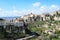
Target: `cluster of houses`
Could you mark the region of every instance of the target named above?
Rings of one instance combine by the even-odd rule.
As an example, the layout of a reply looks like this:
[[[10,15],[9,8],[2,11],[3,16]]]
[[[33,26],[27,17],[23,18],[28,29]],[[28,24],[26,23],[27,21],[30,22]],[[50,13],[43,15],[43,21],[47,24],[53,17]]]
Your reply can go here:
[[[19,27],[24,27],[24,23],[26,22],[39,21],[45,21],[53,19],[57,21],[60,21],[60,10],[58,11],[57,11],[49,13],[44,13],[40,15],[38,15],[31,13],[27,15],[22,16],[18,18],[10,20],[0,19],[0,26],[4,26],[4,28],[9,25],[13,25]]]
[[[44,13],[40,15],[38,15],[31,13],[27,15],[22,16],[18,18],[11,20],[7,20],[0,18],[0,32],[2,27],[7,31],[5,32],[7,32],[11,33],[12,29],[15,33],[23,31],[23,33],[25,33],[24,26],[25,28],[24,24],[27,22],[39,21],[43,21],[52,20],[52,19],[56,21],[60,21],[60,10],[58,11],[57,11],[49,13]]]
[[[45,21],[53,19],[53,20],[58,21],[60,20],[60,9],[59,11],[55,11],[50,13],[44,13],[40,15],[38,15],[31,13],[27,15],[21,16],[21,18],[25,21],[23,22],[27,22],[31,21],[29,22],[34,21]]]
[[[25,33],[24,26],[25,28],[24,24],[25,26],[23,19],[21,17],[20,19],[18,18],[11,20],[7,20],[0,18],[0,33],[3,32],[4,29],[7,33],[10,33],[8,34],[5,36],[12,36],[10,35],[9,34],[14,33],[19,33],[17,32],[22,33],[20,32],[24,33]]]

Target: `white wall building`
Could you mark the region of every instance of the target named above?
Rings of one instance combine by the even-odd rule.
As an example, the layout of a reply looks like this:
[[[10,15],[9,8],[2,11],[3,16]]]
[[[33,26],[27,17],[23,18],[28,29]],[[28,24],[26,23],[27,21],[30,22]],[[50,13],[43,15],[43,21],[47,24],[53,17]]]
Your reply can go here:
[[[55,21],[60,21],[60,17],[56,16],[54,18]]]

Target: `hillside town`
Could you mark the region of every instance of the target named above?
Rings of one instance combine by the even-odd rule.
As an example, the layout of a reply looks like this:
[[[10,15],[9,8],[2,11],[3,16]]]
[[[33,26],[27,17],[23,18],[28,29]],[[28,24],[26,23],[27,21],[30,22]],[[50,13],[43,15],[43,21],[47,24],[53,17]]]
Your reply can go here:
[[[0,40],[60,40],[60,0],[0,0]]]
[[[27,15],[22,16],[19,18],[21,18],[25,21],[23,22],[35,21],[44,21],[51,20],[51,17],[54,17],[52,19],[56,21],[59,21],[60,19],[60,15],[59,17],[60,13],[60,10],[57,11],[49,13],[45,13],[39,14],[36,15],[36,14],[31,13]]]
[[[58,38],[56,40],[58,39],[59,40],[60,38],[60,10],[56,11],[48,13],[43,13],[38,15],[37,13],[37,15],[32,13],[19,17],[11,20],[6,20],[2,18],[0,18],[0,35],[4,35],[0,37],[1,38],[16,38],[14,40],[17,38],[21,38],[22,36],[22,38],[28,36],[29,37],[32,33],[34,36],[35,33],[39,35],[37,39],[37,36],[35,39],[33,38],[30,40],[36,40],[34,39],[39,40],[46,40],[44,39],[48,40],[48,39],[52,40],[52,39],[55,40],[53,38],[56,37]],[[30,30],[30,32],[26,30],[26,29]],[[51,38],[51,36],[55,36],[53,37]],[[46,35],[46,39],[45,37]],[[41,37],[42,37],[42,38],[41,39]],[[47,38],[48,37],[50,38]]]

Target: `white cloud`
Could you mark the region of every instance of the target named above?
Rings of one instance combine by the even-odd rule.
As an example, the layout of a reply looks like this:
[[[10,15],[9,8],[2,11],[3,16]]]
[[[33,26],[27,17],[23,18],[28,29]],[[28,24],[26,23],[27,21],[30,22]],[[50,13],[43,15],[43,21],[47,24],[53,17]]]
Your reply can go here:
[[[40,2],[36,2],[32,4],[34,7],[39,7],[40,6]]]
[[[0,8],[0,12],[2,9],[3,8]]]
[[[34,8],[37,10],[39,10],[39,13],[45,12],[49,12],[53,11],[60,10],[60,6],[55,4],[49,5],[50,6],[46,5],[42,5],[40,2],[36,2],[32,4],[33,6],[38,8],[39,9]]]
[[[52,5],[49,7],[53,10],[59,10],[60,8],[60,6],[56,5]]]
[[[44,5],[46,6],[41,6],[40,8],[40,12],[50,12],[60,10],[60,6],[56,5],[49,5],[51,6]]]
[[[0,8],[0,12],[1,11],[5,9]]]
[[[18,12],[18,10],[14,10],[11,12],[16,13]]]
[[[40,9],[40,11],[43,11],[47,8],[45,6],[41,6]]]
[[[37,2],[33,4],[34,8],[32,7],[34,9],[27,9],[29,10],[23,9],[25,10],[18,10],[14,5],[13,10],[2,10],[4,9],[0,8],[0,14],[1,16],[0,17],[4,17],[13,16],[19,16],[26,15],[32,12],[32,13],[37,14],[43,13],[44,12],[48,12],[55,11],[60,9],[60,6],[58,5],[48,5],[50,6],[44,5],[40,5],[40,2]],[[36,7],[38,8],[35,8]]]
[[[51,5],[51,7],[55,7],[54,8],[58,6],[56,5]]]
[[[11,7],[14,9],[16,9],[16,6]]]

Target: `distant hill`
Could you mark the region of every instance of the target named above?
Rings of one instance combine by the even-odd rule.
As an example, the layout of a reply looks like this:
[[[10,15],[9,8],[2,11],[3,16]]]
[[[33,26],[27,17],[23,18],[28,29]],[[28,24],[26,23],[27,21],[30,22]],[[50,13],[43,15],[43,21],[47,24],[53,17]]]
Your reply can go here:
[[[0,17],[1,18],[6,20],[10,20],[18,18],[19,17]]]

